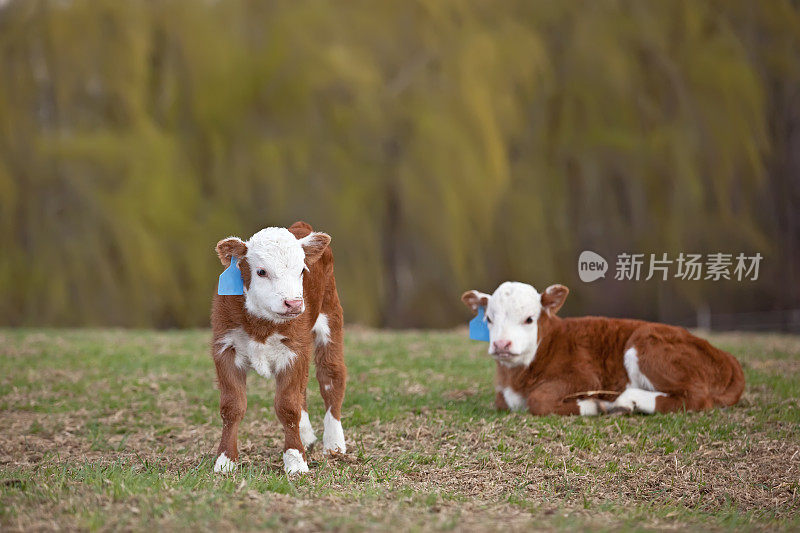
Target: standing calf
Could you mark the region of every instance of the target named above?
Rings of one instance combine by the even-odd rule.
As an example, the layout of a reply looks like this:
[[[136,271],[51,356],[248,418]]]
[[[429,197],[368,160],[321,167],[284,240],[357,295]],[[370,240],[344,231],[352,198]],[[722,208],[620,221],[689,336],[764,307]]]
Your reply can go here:
[[[500,285],[491,296],[474,290],[464,293],[461,300],[475,312],[479,306],[486,306],[486,318],[490,334],[489,354],[497,361],[497,390],[495,402],[498,409],[528,409],[532,414],[593,415],[608,412],[670,412],[686,410],[702,410],[735,404],[743,393],[744,377],[740,364],[734,357],[679,327],[641,321],[599,317],[561,318],[555,315],[566,299],[569,290],[563,285],[551,285],[541,296],[531,285],[515,282],[507,282]],[[620,392],[613,402],[591,399],[577,399],[583,392],[600,390]]]
[[[298,222],[288,228],[265,228],[245,242],[233,236],[218,242],[216,250],[223,265],[229,266],[233,257],[237,257],[244,288],[244,295],[214,295],[211,319],[213,333],[212,350],[218,381],[223,427],[214,472],[232,471],[238,458],[237,431],[246,410],[246,376],[250,369],[264,377],[276,379],[275,412],[283,426],[285,438],[283,458],[285,472],[290,474],[307,472],[306,447],[317,441],[307,413],[306,392],[312,350],[321,394],[327,411],[324,419],[323,452],[346,453],[346,447],[340,417],[345,390],[346,370],[343,358],[342,315],[333,273],[334,262],[328,234],[313,232],[309,224]]]

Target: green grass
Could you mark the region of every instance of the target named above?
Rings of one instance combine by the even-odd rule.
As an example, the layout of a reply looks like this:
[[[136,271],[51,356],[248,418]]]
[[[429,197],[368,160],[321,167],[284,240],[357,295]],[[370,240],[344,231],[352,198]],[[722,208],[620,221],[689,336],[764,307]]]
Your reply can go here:
[[[211,473],[220,426],[206,331],[172,332],[97,330],[0,330],[0,527],[4,530],[67,529],[310,529],[314,530],[560,528],[632,530],[684,527],[701,528],[798,529],[800,517],[800,338],[774,335],[717,335],[712,340],[742,360],[749,385],[741,402],[734,408],[701,413],[597,418],[542,417],[493,410],[493,372],[483,344],[467,341],[463,332],[380,332],[355,328],[347,333],[348,388],[343,417],[349,451],[345,458],[325,459],[317,449],[310,451],[311,474],[289,480],[281,471],[282,432],[272,410],[274,383],[253,375],[249,378],[248,411],[240,433],[241,465],[234,475],[216,476]],[[309,398],[312,423],[321,437],[322,404],[312,377]]]

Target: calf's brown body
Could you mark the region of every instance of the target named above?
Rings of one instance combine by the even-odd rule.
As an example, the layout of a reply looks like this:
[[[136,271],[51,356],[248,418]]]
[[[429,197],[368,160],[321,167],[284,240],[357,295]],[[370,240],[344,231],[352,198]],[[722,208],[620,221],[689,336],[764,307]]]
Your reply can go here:
[[[580,414],[577,393],[597,390],[623,392],[630,382],[624,363],[624,354],[631,348],[636,348],[639,368],[652,384],[655,390],[664,394],[656,399],[656,412],[707,409],[735,404],[743,393],[744,377],[740,364],[734,357],[679,327],[642,321],[599,317],[561,318],[543,313],[539,320],[540,343],[533,361],[529,367],[508,367],[497,363],[497,384],[501,390],[507,387],[526,398],[528,410],[534,414]],[[497,408],[508,409],[503,393],[498,391],[496,402]]]

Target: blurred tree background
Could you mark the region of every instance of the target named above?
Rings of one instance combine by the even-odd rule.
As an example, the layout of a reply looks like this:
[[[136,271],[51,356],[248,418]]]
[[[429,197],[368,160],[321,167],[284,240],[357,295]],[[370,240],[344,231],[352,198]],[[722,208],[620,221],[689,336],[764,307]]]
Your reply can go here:
[[[174,327],[205,326],[220,266],[212,246],[231,233],[246,238],[259,229],[303,219],[333,236],[339,286],[348,321],[390,327],[443,327],[463,322],[468,315],[458,298],[468,288],[490,291],[507,278],[530,282],[540,288],[560,281],[574,290],[562,314],[594,313],[679,321],[703,309],[730,312],[800,308],[800,7],[797,2],[734,0],[654,2],[577,0],[566,2],[430,0],[374,1],[233,1],[0,0],[0,324],[99,325]],[[621,252],[682,252],[760,252],[764,257],[759,282],[614,282],[614,257]],[[577,256],[585,248],[602,254],[612,263],[608,278],[586,285],[577,279]]]

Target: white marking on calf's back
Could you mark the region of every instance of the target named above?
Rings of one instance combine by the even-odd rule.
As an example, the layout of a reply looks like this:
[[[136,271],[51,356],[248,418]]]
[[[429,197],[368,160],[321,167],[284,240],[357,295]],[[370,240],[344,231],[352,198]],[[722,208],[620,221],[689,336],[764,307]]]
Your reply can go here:
[[[638,353],[635,347],[631,347],[624,354],[623,362],[630,382],[625,391],[613,402],[612,406],[624,407],[636,411],[649,414],[655,413],[656,408],[656,398],[659,396],[666,396],[666,394],[656,390],[651,381],[640,370]]]
[[[296,353],[291,350],[282,342],[286,337],[277,333],[270,335],[262,344],[251,337],[241,328],[235,328],[227,332],[218,342],[220,346],[219,353],[221,353],[226,349],[233,347],[236,353],[235,364],[241,369],[251,369],[266,378],[272,377],[290,366],[296,357]]]
[[[316,345],[327,345],[330,341],[330,328],[328,318],[326,314],[320,313],[312,329],[315,336],[315,341]]]
[[[656,390],[652,383],[640,370],[638,353],[635,347],[630,347],[624,354],[623,362],[629,378],[630,385],[631,387],[655,392]]]

